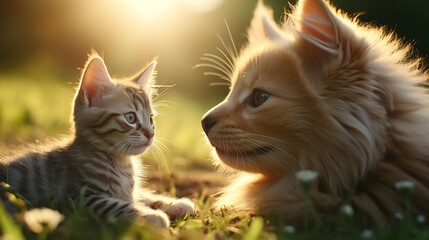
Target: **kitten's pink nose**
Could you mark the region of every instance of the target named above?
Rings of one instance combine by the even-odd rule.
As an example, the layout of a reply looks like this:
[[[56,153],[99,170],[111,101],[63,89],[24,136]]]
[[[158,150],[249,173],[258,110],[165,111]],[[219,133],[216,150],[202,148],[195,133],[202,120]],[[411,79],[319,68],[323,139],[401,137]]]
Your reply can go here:
[[[155,135],[152,133],[145,133],[143,134],[147,137],[148,141]]]
[[[143,132],[143,133],[146,137],[148,140],[149,141],[152,137],[153,139],[154,134],[154,131],[151,129],[144,128],[142,132]]]

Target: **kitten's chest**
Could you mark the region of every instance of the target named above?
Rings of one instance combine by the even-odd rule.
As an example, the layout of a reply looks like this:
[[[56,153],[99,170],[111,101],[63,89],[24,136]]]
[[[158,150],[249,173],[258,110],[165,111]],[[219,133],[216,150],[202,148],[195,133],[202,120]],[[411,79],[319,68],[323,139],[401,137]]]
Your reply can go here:
[[[114,197],[122,199],[126,199],[128,200],[132,198],[133,189],[134,185],[134,178],[133,176],[134,174],[132,166],[115,166],[112,168],[113,174],[110,175],[111,177],[108,182],[110,183],[107,185],[108,189],[107,189]]]
[[[108,163],[104,161],[99,161],[93,160],[85,162],[81,167],[80,170],[84,178],[84,184],[89,186],[93,186],[97,190],[107,194],[113,197],[121,199],[128,200],[132,199],[132,196],[134,184],[134,170],[132,164],[125,163],[123,164],[114,164]]]

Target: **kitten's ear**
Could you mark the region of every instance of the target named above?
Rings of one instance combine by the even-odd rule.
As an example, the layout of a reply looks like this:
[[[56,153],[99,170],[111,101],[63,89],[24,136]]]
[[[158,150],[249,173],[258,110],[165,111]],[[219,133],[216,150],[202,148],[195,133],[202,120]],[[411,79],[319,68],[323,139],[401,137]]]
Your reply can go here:
[[[146,89],[153,80],[156,74],[156,70],[155,69],[158,61],[154,60],[146,67],[138,77],[136,77],[134,81],[139,85],[141,89]]]
[[[101,99],[101,95],[108,89],[116,85],[112,82],[106,67],[103,61],[100,57],[94,57],[86,64],[85,69],[82,75],[78,97],[85,103],[89,106],[96,105]]]
[[[336,18],[327,5],[324,0],[300,0],[298,5],[296,18],[298,19],[297,30],[304,39],[315,46],[329,53],[333,54],[337,54],[339,43],[338,28]]]
[[[282,30],[278,26],[273,19],[273,10],[267,7],[263,4],[262,0],[259,0],[256,8],[254,14],[253,18],[251,22],[251,25],[248,31],[248,37],[249,43],[254,43],[262,41],[269,40],[280,41],[284,39],[282,34]]]

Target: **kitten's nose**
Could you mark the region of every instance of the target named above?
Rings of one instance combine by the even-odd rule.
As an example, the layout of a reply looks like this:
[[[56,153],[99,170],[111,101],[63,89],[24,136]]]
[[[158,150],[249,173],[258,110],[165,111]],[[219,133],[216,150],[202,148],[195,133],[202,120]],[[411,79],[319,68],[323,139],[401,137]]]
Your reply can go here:
[[[144,130],[143,133],[146,137],[148,140],[148,141],[154,136],[154,132],[152,131]]]
[[[216,120],[210,115],[208,115],[204,117],[203,118],[201,122],[202,122],[202,127],[204,131],[206,134],[207,136],[209,131],[216,123]]]
[[[145,134],[146,138],[147,136],[148,141],[155,135],[153,134]]]

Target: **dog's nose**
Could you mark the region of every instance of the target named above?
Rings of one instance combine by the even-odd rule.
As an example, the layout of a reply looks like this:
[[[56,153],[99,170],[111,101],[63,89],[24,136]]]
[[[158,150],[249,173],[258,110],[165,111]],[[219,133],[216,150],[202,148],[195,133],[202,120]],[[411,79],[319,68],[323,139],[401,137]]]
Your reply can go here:
[[[210,115],[208,115],[204,117],[201,122],[202,122],[202,127],[204,131],[206,134],[207,135],[210,129],[216,124],[216,120]]]

